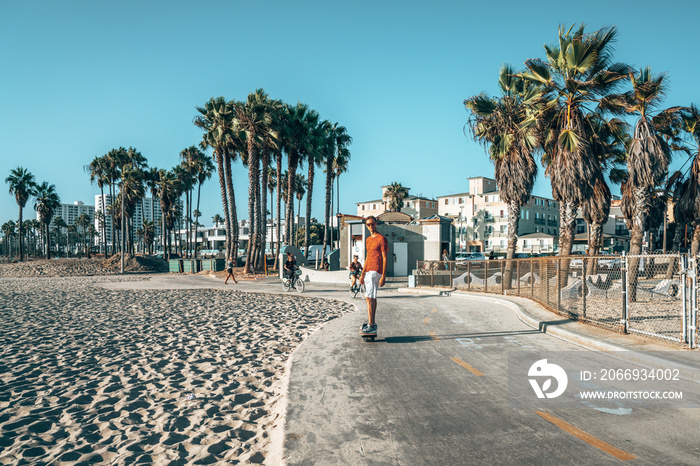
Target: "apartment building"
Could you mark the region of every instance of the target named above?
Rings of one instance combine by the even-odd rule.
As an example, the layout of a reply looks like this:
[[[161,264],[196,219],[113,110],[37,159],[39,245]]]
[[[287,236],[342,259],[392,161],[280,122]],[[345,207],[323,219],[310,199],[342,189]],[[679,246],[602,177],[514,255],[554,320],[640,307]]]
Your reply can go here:
[[[603,238],[601,248],[602,251],[613,253],[619,253],[623,251],[629,251],[630,243],[630,234],[627,228],[624,215],[622,213],[620,199],[613,198],[607,222],[603,226]],[[583,216],[582,211],[580,208],[577,214],[572,251],[585,251],[588,246],[588,225]]]
[[[50,229],[54,227],[55,221],[58,217],[62,218],[67,225],[76,225],[76,219],[83,214],[87,214],[92,222],[95,216],[95,207],[91,205],[86,205],[80,201],[76,201],[72,204],[61,204],[58,209],[54,212],[50,225]],[[39,215],[37,212],[36,220],[41,220]]]
[[[438,214],[455,220],[457,246],[457,251],[484,251],[505,252],[507,248],[508,228],[508,213],[507,204],[501,200],[495,180],[484,177],[468,177],[469,191],[438,197]],[[538,196],[531,196],[529,200],[521,209],[518,231],[518,236],[534,233],[548,235],[557,239],[559,232],[559,205],[554,200]]]
[[[161,235],[161,224],[162,213],[158,198],[146,197],[136,203],[133,220],[133,226],[134,232],[142,227],[144,220],[149,221],[154,221],[156,243],[161,243],[158,239]],[[108,212],[105,216],[105,228],[107,243],[111,245],[112,235],[112,219],[109,213],[109,207],[112,203],[112,196],[109,194],[104,194],[104,205]],[[99,216],[103,208],[103,195],[95,195],[95,203],[93,210],[94,224],[98,235],[102,236],[102,227]]]
[[[404,200],[401,212],[405,213],[416,220],[432,216],[438,214],[438,200],[432,199],[421,196],[412,196],[409,194]],[[377,216],[385,212],[389,211],[389,200],[386,193],[389,186],[382,186],[382,199],[361,202],[357,203],[357,216],[362,217]],[[410,188],[405,189],[410,193]]]

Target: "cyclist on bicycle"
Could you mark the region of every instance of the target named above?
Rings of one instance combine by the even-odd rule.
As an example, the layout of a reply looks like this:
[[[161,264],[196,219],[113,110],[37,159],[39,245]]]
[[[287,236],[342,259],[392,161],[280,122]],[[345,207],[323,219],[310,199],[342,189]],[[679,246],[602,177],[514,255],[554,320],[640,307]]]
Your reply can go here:
[[[357,280],[360,276],[363,270],[362,264],[359,261],[357,255],[353,255],[353,262],[349,265],[348,269],[350,270],[350,278],[352,278],[352,287],[355,288]]]
[[[284,277],[287,279],[291,279],[293,275],[296,268],[296,261],[294,256],[291,252],[287,252],[287,259],[284,265]]]

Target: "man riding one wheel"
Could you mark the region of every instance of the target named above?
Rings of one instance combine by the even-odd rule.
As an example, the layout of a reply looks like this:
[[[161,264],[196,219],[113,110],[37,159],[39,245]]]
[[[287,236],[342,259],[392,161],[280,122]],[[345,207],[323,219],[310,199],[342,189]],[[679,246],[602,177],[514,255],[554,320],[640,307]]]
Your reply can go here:
[[[388,244],[386,238],[377,231],[377,221],[374,216],[370,216],[365,219],[365,224],[371,235],[366,240],[366,255],[364,263],[364,268],[360,277],[360,283],[364,283],[366,292],[365,296],[367,304],[369,322],[361,328],[361,334],[373,335],[377,335],[377,327],[375,319],[377,303],[377,292],[379,287],[384,286],[386,279]]]

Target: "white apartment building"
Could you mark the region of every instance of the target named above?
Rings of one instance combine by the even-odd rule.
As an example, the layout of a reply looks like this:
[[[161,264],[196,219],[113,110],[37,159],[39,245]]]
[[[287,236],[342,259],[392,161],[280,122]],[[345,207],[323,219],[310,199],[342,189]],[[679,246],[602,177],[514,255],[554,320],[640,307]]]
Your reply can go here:
[[[55,211],[50,224],[50,228],[54,227],[56,218],[61,217],[67,225],[75,225],[77,218],[83,214],[87,214],[92,222],[95,216],[95,207],[91,205],[86,205],[80,201],[76,201],[72,204],[61,204],[57,210]],[[40,221],[40,216],[37,212],[36,219]]]
[[[142,227],[144,220],[149,221],[154,221],[156,242],[159,243],[158,238],[160,238],[161,232],[160,220],[162,215],[158,198],[145,197],[136,204],[133,221],[133,228],[134,232]],[[103,206],[102,199],[103,195],[95,195],[95,204],[93,210],[94,224],[100,238],[102,234],[101,224],[99,220],[99,213],[102,212]],[[111,245],[112,235],[112,221],[111,216],[108,212],[105,217],[105,230],[108,244]],[[109,206],[111,205],[112,199],[110,194],[104,194],[105,207],[109,213]]]
[[[505,252],[507,248],[508,228],[508,213],[507,204],[501,200],[495,180],[483,177],[468,178],[469,192],[447,195],[438,197],[438,214],[455,219],[457,251],[484,251]],[[559,205],[554,200],[537,196],[531,196],[527,204],[522,207],[518,230],[518,236],[533,233],[540,233],[557,238],[559,233]]]

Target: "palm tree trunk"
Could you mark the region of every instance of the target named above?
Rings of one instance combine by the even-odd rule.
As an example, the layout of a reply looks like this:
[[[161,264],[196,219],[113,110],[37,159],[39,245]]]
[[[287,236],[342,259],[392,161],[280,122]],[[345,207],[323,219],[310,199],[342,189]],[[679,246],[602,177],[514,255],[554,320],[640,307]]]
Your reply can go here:
[[[559,256],[570,256],[573,241],[576,215],[578,207],[575,203],[568,201],[562,201],[560,204],[560,225],[559,248]],[[569,260],[560,261],[562,272],[560,275],[560,286],[564,287],[568,284],[569,264]]]
[[[279,257],[281,245],[281,202],[283,190],[282,181],[282,153],[278,152],[276,155],[277,175],[277,190],[276,194],[277,210],[276,240],[276,246],[274,268],[275,270],[279,270]]]
[[[696,221],[694,222],[691,249],[691,256],[697,256],[698,252],[700,252],[700,221]]]
[[[266,145],[263,151],[261,164],[262,174],[260,185],[260,203],[261,210],[260,241],[261,245],[259,266],[264,268],[266,259],[267,227],[267,205],[268,175],[270,160],[269,146]]]
[[[201,187],[202,183],[201,180],[198,184],[198,193],[196,211],[199,212],[200,205]],[[197,237],[198,233],[196,229],[197,224],[196,226],[195,224],[195,246],[194,257],[196,260],[197,256]]]
[[[517,245],[517,234],[521,208],[517,201],[510,201],[508,204],[508,242],[506,258],[507,260],[503,279],[504,281],[504,289],[511,289],[512,285],[512,279],[513,259]]]
[[[221,198],[225,216],[226,234],[226,261],[231,260],[232,245],[231,240],[232,236],[231,219],[227,194],[227,185],[224,158],[224,154],[220,151],[215,152],[215,158],[217,165],[217,169],[220,186]]]
[[[249,181],[248,204],[249,230],[245,269],[246,273],[254,273],[255,268],[254,259],[254,254],[257,247],[258,219],[256,204],[257,200],[258,173],[259,167],[259,163],[258,152],[250,136],[248,146],[248,159]]]
[[[325,196],[324,225],[324,234],[322,258],[325,258],[326,253],[329,240],[330,226],[329,227],[331,202],[332,184],[333,181],[332,176],[332,165],[333,159],[330,153],[326,158],[326,165]]]
[[[642,247],[644,228],[646,221],[648,201],[648,194],[643,187],[635,188],[635,211],[632,220],[632,229],[630,233],[630,256],[628,276],[629,276],[629,285],[628,296],[630,302],[636,302],[636,294],[638,281],[639,267],[639,256],[642,252]]]
[[[308,178],[308,184],[306,196],[306,208],[305,231],[305,251],[304,255],[308,258],[309,250],[310,235],[311,215],[311,209],[313,188],[313,184],[315,172],[315,164],[312,156],[309,157]]]
[[[231,163],[231,158],[225,150],[225,161],[224,165],[226,186],[230,203],[224,206],[224,208],[228,207],[230,210],[229,219],[230,217],[230,224],[226,226],[231,228],[229,231],[231,247],[231,251],[228,260],[233,260],[235,265],[238,255],[239,231],[238,232],[237,212],[232,178]]]
[[[589,234],[590,238],[588,252],[589,256],[595,256],[599,254],[602,240],[603,226],[602,224],[596,222],[592,222],[589,227]],[[587,266],[587,275],[592,275],[597,273],[597,264],[598,260],[594,258],[589,258]]]
[[[293,205],[295,190],[296,171],[298,164],[299,155],[295,152],[291,152],[288,156],[287,190],[286,195],[286,228],[287,244],[293,244],[294,218]]]

